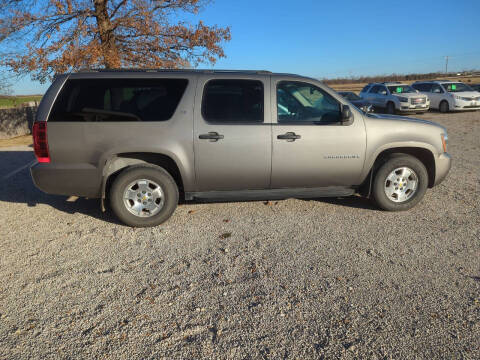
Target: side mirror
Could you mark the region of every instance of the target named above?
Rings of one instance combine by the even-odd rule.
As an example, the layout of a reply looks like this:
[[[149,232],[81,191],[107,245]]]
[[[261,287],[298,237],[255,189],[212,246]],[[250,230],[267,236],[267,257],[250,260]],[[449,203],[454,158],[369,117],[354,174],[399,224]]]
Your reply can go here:
[[[347,125],[353,122],[353,114],[349,106],[347,105],[342,105],[341,118],[341,120],[342,124]]]

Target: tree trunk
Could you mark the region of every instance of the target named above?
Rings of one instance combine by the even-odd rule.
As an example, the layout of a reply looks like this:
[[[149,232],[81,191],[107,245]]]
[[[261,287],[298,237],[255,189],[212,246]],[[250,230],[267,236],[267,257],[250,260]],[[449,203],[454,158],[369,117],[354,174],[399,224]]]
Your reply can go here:
[[[109,15],[107,9],[107,4],[108,0],[94,0],[95,14],[99,34],[101,42],[103,55],[104,63],[105,68],[116,68],[120,67],[120,59],[117,47],[116,46],[115,37]]]

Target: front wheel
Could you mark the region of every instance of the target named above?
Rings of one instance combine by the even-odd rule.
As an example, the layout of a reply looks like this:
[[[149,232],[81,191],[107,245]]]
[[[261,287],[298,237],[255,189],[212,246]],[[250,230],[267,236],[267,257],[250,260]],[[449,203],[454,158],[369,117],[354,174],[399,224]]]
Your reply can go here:
[[[449,110],[449,105],[447,101],[444,100],[440,103],[439,108],[440,112],[443,113],[447,113]]]
[[[421,201],[425,193],[428,186],[428,174],[426,169],[422,162],[416,158],[412,156],[404,154],[392,154],[376,173],[373,184],[373,198],[376,204],[381,208],[388,211],[400,211],[407,210],[413,207]]]
[[[388,102],[386,108],[387,115],[388,114],[395,114],[395,104],[392,102]]]
[[[158,225],[164,222],[170,218],[177,206],[179,197],[178,188],[174,180],[168,172],[160,167],[146,166],[128,168],[121,172],[115,180],[110,191],[110,201],[112,209],[119,219],[127,225],[134,227],[149,227]]]

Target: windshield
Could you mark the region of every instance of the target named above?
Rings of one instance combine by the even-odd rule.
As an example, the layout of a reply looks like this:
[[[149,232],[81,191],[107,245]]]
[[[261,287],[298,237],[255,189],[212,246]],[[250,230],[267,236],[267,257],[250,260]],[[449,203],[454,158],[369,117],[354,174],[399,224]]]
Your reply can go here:
[[[449,92],[457,92],[472,91],[472,90],[468,85],[461,83],[442,83],[443,87]]]
[[[396,85],[392,86],[388,86],[389,91],[393,94],[412,93],[416,93],[416,90],[411,87],[412,86],[406,85]]]
[[[358,100],[362,100],[361,99],[359,96],[352,92],[339,92],[340,95],[346,99],[350,101]]]

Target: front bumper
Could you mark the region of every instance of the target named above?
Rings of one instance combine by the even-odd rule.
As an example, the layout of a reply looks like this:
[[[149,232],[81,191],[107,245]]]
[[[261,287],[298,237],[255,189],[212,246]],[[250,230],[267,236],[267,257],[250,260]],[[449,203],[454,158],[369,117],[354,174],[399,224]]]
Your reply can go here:
[[[30,168],[32,178],[35,186],[44,192],[49,194],[66,195],[72,195],[84,197],[95,198],[100,197],[101,189],[101,181],[102,177],[100,172],[94,166],[86,164],[72,166],[67,164],[60,165],[49,163],[37,163]]]
[[[471,100],[467,101],[458,99],[455,99],[454,102],[453,107],[451,110],[455,111],[470,110],[479,110],[480,108],[480,100]]]
[[[429,103],[420,105],[415,105],[408,103],[400,103],[400,106],[399,111],[404,112],[425,112],[429,110]]]
[[[436,164],[435,179],[434,186],[439,185],[446,177],[451,167],[451,158],[450,154],[446,153],[441,153],[436,159]]]

